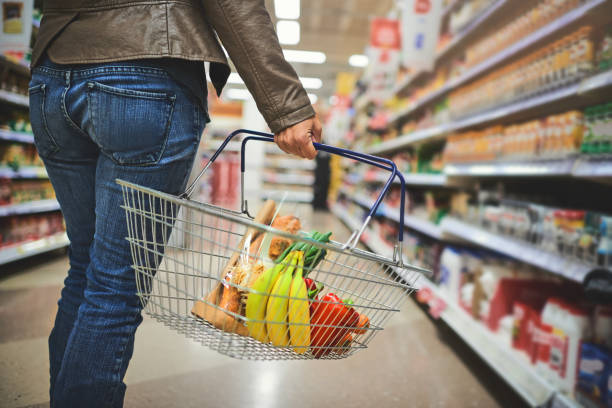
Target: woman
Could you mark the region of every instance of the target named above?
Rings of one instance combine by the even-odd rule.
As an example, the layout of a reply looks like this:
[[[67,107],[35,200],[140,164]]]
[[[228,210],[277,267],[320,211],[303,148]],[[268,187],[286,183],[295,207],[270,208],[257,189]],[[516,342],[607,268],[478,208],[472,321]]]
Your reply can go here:
[[[321,141],[321,128],[297,75],[284,58],[263,0],[45,0],[38,38],[33,52],[30,91],[31,120],[37,147],[46,167],[65,218],[70,244],[70,268],[62,291],[54,327],[49,339],[51,407],[122,407],[126,387],[123,380],[133,349],[135,332],[142,319],[131,262],[120,188],[114,180],[118,178],[173,194],[181,193],[185,187],[204,126],[208,122],[204,61],[210,62],[210,77],[219,95],[230,71],[219,37],[271,129],[280,148],[287,152],[311,159],[317,155],[311,140]]]

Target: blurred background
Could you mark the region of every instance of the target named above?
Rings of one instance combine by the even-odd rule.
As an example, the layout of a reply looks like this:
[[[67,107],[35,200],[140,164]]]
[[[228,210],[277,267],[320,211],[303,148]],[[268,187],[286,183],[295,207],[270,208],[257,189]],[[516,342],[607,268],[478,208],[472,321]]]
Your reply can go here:
[[[135,356],[128,371],[126,406],[332,406],[465,406],[612,407],[612,75],[612,0],[265,0],[287,60],[294,66],[324,126],[324,143],[393,159],[406,180],[403,259],[433,272],[410,283],[416,290],[371,346],[345,362],[244,363],[215,354],[146,318],[138,334]],[[2,14],[0,37],[0,372],[0,407],[48,406],[48,368],[46,342],[55,315],[56,303],[67,267],[65,226],[54,193],[34,147],[28,115],[29,57],[41,18],[41,1],[1,0]],[[289,201],[306,226],[332,231],[340,242],[361,226],[389,175],[375,168],[321,152],[312,162],[286,155],[271,143],[250,143],[244,194],[255,207],[266,198]],[[192,178],[197,174],[231,131],[240,128],[269,131],[236,70],[219,99],[209,82],[208,104],[212,121],[205,130]],[[240,207],[240,141],[234,139],[197,185],[195,200],[234,209]],[[401,189],[397,178],[360,239],[362,248],[391,257],[400,224]]]

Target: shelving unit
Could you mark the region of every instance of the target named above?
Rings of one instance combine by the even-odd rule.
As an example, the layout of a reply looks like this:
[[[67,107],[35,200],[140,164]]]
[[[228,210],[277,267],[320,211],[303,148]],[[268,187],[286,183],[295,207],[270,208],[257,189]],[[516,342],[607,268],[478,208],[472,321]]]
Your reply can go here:
[[[32,167],[24,166],[15,171],[11,168],[7,167],[0,167],[0,178],[8,178],[12,179],[21,178],[28,178],[32,179],[41,178],[48,178],[45,168],[41,167]]]
[[[29,107],[29,99],[27,96],[3,90],[0,90],[0,101],[16,105],[23,107]]]
[[[368,154],[379,154],[391,152],[408,146],[412,144],[443,136],[451,132],[464,129],[478,125],[483,125],[498,120],[528,112],[532,114],[534,109],[550,104],[563,102],[566,109],[578,106],[584,102],[580,99],[592,92],[605,92],[612,84],[612,70],[586,78],[579,82],[548,92],[503,106],[495,108],[444,124],[413,132],[379,144],[366,149]]]
[[[0,265],[26,258],[36,255],[65,247],[70,244],[66,233],[58,234],[36,240],[18,244],[0,249]]]
[[[34,143],[34,138],[32,134],[23,132],[18,132],[0,129],[0,140],[11,141],[26,143]]]
[[[8,216],[13,215],[30,214],[37,213],[60,210],[59,204],[56,199],[49,199],[47,200],[43,200],[28,202],[17,204],[0,206],[0,217]]]
[[[443,302],[443,309],[439,317],[464,341],[503,379],[532,406],[547,406],[570,408],[579,407],[577,403],[557,391],[554,386],[542,378],[528,362],[526,356],[514,350],[500,338],[490,331],[481,323],[475,320],[433,283],[424,277],[410,283],[418,290],[428,289],[437,300]],[[361,242],[379,255],[391,256],[394,250],[386,244],[371,231],[367,228],[361,238]],[[331,211],[352,231],[358,230],[361,225],[358,219],[350,215],[345,209],[338,205],[333,205]]]
[[[528,264],[536,266],[555,274],[577,282],[582,282],[586,274],[595,267],[591,265],[570,259],[554,253],[545,251],[538,248],[527,242],[508,237],[491,232],[481,228],[451,217],[446,217],[442,221],[440,226],[446,237],[448,235],[460,238],[466,241],[495,251],[501,253]]]
[[[15,261],[46,252],[62,248],[69,245],[67,234],[63,232],[38,239],[14,244],[0,248],[0,265]],[[60,208],[58,201],[54,199],[47,199],[0,206],[0,221],[4,222],[6,217],[23,216],[34,214],[57,212]],[[26,166],[21,165],[16,169],[5,166],[0,166],[0,178],[7,179],[12,183],[19,179],[47,179],[48,175],[44,167]],[[29,100],[28,96],[18,93],[0,90],[0,102],[5,110],[8,105],[11,109],[25,111],[29,108]],[[13,131],[5,129],[0,129],[0,143],[13,143],[34,144],[34,136],[30,133]],[[3,75],[13,74],[26,79],[31,75],[28,67],[11,61],[4,56],[0,56],[0,65],[3,69]]]

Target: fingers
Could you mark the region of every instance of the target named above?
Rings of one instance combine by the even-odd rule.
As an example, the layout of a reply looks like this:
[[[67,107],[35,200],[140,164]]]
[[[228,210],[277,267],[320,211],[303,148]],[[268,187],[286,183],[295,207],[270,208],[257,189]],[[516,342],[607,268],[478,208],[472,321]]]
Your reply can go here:
[[[321,125],[316,117],[301,122],[290,127],[274,135],[274,140],[281,150],[287,153],[296,155],[308,159],[315,159],[317,152],[313,145],[313,141],[321,142]]]
[[[315,116],[313,122],[313,137],[315,142],[320,143],[322,142],[322,127],[318,117]]]

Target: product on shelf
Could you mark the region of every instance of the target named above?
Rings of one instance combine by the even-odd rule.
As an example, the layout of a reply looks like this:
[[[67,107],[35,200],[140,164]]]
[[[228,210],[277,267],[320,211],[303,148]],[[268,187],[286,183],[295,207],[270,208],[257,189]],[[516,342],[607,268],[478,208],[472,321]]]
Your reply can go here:
[[[489,198],[488,194],[483,191],[479,195],[477,208],[471,207],[464,216],[468,222],[472,222],[494,233],[522,240],[549,252],[555,253],[563,257],[596,266],[609,267],[612,263],[612,217],[598,212],[572,209],[561,209],[524,201],[508,199],[494,200]]]
[[[66,230],[61,213],[60,212],[49,213],[32,215],[20,215],[0,218],[0,247],[9,246],[43,238]]]
[[[582,153],[591,154],[608,154],[612,153],[612,102],[596,106],[585,109],[585,129],[583,142],[580,149]]]
[[[18,204],[27,202],[51,199],[55,198],[55,192],[49,180],[26,180],[0,179],[0,206]]]
[[[582,1],[578,0],[558,1],[543,0],[532,2],[525,2],[522,11],[510,22],[487,35],[481,40],[471,45],[466,49],[465,58],[465,63],[467,67],[471,67],[495,54],[564,14],[580,5]],[[517,4],[517,8],[522,6]]]
[[[451,34],[455,35],[467,26],[471,21],[485,10],[489,6],[493,3],[493,0],[471,0],[463,2],[459,8],[451,13],[449,21],[449,30]]]
[[[449,105],[451,116],[456,118],[531,96],[539,92],[551,90],[582,78],[592,72],[595,66],[594,44],[591,27],[585,26],[575,32],[524,57],[519,60],[492,72],[482,77],[470,84],[453,91],[449,96]]]
[[[562,114],[552,115],[540,120],[535,120],[515,125],[506,126],[496,125],[482,130],[470,131],[449,135],[443,156],[446,163],[493,161],[501,159],[520,160],[560,158],[575,154],[585,149],[583,141],[583,114],[578,111],[570,111]],[[593,136],[590,140],[596,140],[592,144],[598,143],[599,138]]]
[[[610,350],[594,344],[584,343],[581,347],[580,363],[578,369],[578,373],[577,396],[579,401],[584,403],[585,406],[595,406],[612,407],[612,353]]]
[[[7,166],[16,171],[23,166],[33,166],[42,167],[43,165],[42,161],[38,155],[34,144],[20,143],[0,142],[0,166]]]
[[[32,133],[31,125],[29,119],[28,113],[21,110],[13,110],[0,113],[0,130],[6,130],[18,132]]]

